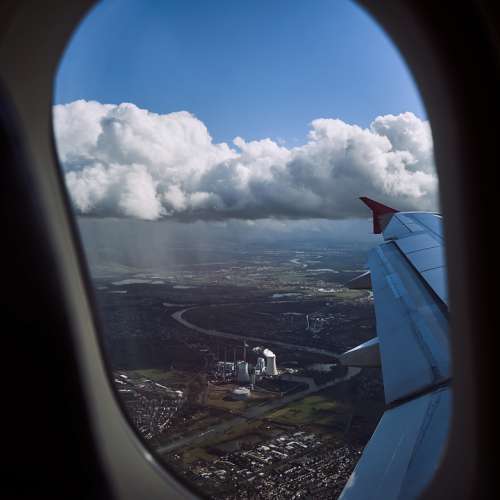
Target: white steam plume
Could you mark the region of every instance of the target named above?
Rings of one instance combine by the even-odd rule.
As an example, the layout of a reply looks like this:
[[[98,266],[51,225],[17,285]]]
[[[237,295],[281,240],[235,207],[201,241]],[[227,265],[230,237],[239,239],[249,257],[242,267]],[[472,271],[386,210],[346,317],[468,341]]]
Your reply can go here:
[[[357,196],[368,196],[401,209],[437,209],[437,179],[434,168],[430,125],[409,112],[377,117],[367,129],[335,119],[320,118],[312,122],[307,143],[298,147],[286,148],[269,139],[247,142],[238,136],[231,145],[214,143],[205,125],[193,115],[184,111],[161,115],[141,109],[132,104],[109,105],[81,100],[54,107],[55,132],[58,150],[71,198],[77,213],[84,215],[129,217],[147,220],[166,218],[181,220],[203,220],[279,218],[322,218],[339,219],[367,215]]]

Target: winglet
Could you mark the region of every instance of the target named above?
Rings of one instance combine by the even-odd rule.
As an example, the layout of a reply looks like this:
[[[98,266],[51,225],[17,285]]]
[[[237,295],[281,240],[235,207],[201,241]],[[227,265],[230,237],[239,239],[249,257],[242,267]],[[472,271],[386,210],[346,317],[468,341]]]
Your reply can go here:
[[[360,197],[360,200],[368,206],[372,210],[373,216],[373,232],[376,234],[380,234],[385,228],[389,222],[393,214],[399,212],[396,209],[389,207],[371,199],[366,197]]]

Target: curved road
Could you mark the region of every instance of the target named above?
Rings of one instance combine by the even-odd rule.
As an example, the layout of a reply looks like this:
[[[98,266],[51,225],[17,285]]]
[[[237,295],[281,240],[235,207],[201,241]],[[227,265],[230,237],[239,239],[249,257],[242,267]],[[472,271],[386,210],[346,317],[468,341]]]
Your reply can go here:
[[[291,349],[338,358],[339,354],[324,349],[287,343],[270,339],[255,337],[224,332],[212,329],[206,329],[198,326],[190,322],[183,318],[183,314],[198,307],[204,307],[202,306],[198,306],[196,307],[191,307],[180,310],[171,315],[172,318],[184,326],[200,333],[212,336],[236,340],[247,340],[261,344],[270,344],[279,346],[284,348]]]

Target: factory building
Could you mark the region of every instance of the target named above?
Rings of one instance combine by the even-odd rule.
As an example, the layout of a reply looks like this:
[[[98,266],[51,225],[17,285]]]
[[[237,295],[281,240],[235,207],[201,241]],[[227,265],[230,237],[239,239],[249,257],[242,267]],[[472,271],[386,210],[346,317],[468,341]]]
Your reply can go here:
[[[233,362],[229,362],[219,361],[217,363],[217,371],[224,372],[234,372],[235,366]]]
[[[234,370],[234,363],[232,362],[217,361],[217,365],[220,369],[226,368],[226,370]]]

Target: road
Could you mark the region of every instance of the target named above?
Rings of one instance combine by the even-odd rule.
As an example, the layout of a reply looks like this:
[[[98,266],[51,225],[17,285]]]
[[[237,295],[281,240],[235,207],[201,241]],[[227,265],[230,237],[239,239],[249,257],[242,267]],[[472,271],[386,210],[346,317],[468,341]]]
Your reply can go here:
[[[266,338],[262,338],[236,334],[210,329],[206,329],[198,326],[186,320],[183,316],[186,312],[194,309],[197,307],[189,307],[176,312],[171,315],[172,318],[184,326],[200,333],[207,335],[234,340],[245,340],[261,344],[267,344],[274,345],[289,349],[329,356],[337,358],[340,354],[324,349],[287,343]]]
[[[166,445],[160,446],[155,450],[160,454],[172,452],[180,448],[188,447],[195,442],[208,436],[212,436],[221,435],[228,430],[249,420],[260,418],[264,416],[265,414],[280,408],[294,401],[301,399],[306,396],[350,379],[359,373],[362,369],[354,367],[349,367],[345,376],[320,386],[310,385],[308,389],[285,397],[277,400],[273,400],[247,409],[246,412],[239,416],[212,427],[200,433],[182,438]]]

